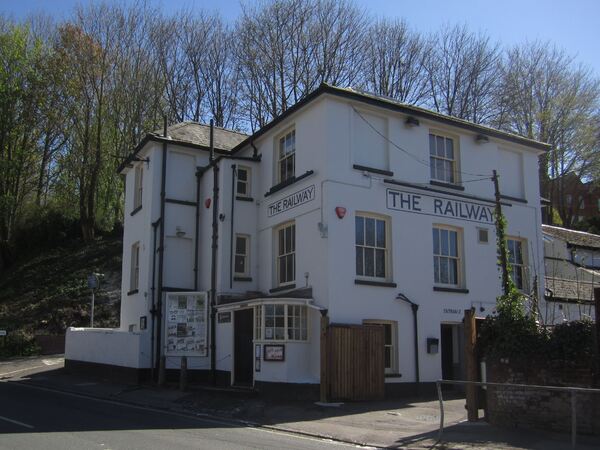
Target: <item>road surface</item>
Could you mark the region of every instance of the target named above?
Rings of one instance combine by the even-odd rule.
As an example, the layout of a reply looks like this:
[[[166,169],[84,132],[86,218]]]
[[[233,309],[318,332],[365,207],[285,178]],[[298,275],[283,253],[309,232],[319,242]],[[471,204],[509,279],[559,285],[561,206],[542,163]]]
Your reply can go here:
[[[12,450],[27,449],[63,450],[76,449],[126,450],[179,449],[337,449],[357,448],[338,443],[258,428],[246,427],[216,419],[191,417],[178,414],[58,392],[14,382],[0,382],[0,449]]]

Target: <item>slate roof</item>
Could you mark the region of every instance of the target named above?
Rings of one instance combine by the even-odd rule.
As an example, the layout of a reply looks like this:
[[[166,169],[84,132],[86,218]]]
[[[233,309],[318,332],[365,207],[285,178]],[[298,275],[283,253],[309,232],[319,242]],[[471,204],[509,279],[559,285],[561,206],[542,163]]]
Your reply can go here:
[[[585,281],[580,281],[569,279],[563,279],[555,277],[551,277],[545,276],[546,301],[560,301],[569,302],[588,303],[594,301],[593,293],[594,283]]]
[[[566,229],[564,228],[546,225],[542,225],[542,230],[546,235],[566,241],[569,245],[596,249],[600,249],[600,235],[593,234],[584,232]]]
[[[210,143],[210,126],[195,122],[186,121],[172,125],[167,128],[167,134],[173,142],[189,143],[198,146],[209,147]],[[214,127],[214,148],[220,150],[229,151],[235,147],[249,136],[246,134],[218,127]],[[150,134],[156,137],[162,138],[163,130],[157,130]]]

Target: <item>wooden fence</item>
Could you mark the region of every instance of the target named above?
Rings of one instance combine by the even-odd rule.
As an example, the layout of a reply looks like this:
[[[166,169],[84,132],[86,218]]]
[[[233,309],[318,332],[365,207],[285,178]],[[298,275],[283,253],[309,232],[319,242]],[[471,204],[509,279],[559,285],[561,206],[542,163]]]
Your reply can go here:
[[[322,349],[325,353],[322,357],[322,363],[326,364],[322,369],[322,399],[329,401],[349,401],[378,400],[384,397],[385,380],[384,369],[384,328],[379,325],[346,325],[335,324],[322,327]]]

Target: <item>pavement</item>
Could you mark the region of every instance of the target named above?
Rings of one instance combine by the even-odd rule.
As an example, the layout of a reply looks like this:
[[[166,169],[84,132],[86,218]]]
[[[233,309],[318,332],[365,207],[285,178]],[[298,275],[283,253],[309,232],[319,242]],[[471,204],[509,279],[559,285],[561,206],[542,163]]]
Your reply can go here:
[[[333,443],[382,448],[439,449],[540,449],[549,450],[570,448],[570,435],[527,430],[498,428],[482,422],[467,423],[464,398],[445,394],[445,426],[442,440],[438,443],[439,417],[439,404],[437,399],[417,398],[378,402],[350,403],[333,406],[322,406],[306,401],[286,401],[261,398],[246,392],[221,390],[192,386],[184,393],[172,386],[164,387],[129,385],[71,375],[64,371],[64,360],[60,354],[55,356],[24,358],[0,362],[0,433],[2,433],[3,417],[25,423],[42,419],[11,415],[5,408],[18,403],[20,407],[30,401],[35,403],[50,395],[74,398],[85,403],[106,402],[124,408],[146,409],[149,423],[142,426],[145,431],[162,430],[153,415],[174,414],[177,419],[174,426],[171,417],[164,422],[170,430],[212,430],[206,442],[212,442],[213,446],[235,448],[239,444],[248,448],[256,444],[263,448],[309,448],[317,439],[325,446]],[[138,429],[139,417],[128,414],[100,427],[80,425],[75,431],[103,433],[114,429],[125,430]],[[579,435],[577,449],[600,449],[600,439]],[[269,435],[264,444],[244,435],[248,430],[276,433],[276,437]],[[41,421],[36,427],[49,428],[59,433],[74,431],[69,428],[50,426]],[[164,439],[174,439],[176,444],[186,444],[174,437],[164,436],[151,441],[148,448]],[[224,434],[233,441],[214,441],[225,426],[228,431]],[[18,399],[27,390],[37,390],[37,396],[29,396],[24,401]],[[45,403],[38,407],[27,407],[28,412],[42,410],[48,407]],[[6,398],[3,391],[8,384],[14,392]],[[211,423],[215,420],[224,425],[215,428]],[[0,436],[0,449],[4,441]],[[59,404],[69,404],[60,399]],[[65,409],[60,414],[69,414]],[[44,417],[54,417],[45,413]]]

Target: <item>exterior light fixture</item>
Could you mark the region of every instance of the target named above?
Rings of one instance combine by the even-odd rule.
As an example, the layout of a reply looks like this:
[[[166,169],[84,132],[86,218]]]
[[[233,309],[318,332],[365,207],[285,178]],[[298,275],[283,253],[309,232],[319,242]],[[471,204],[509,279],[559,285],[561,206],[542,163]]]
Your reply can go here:
[[[405,121],[405,124],[410,127],[419,126],[420,124],[419,120],[412,116],[408,116]]]
[[[344,218],[346,213],[346,209],[345,207],[337,206],[335,209],[336,214],[339,219],[343,219]]]
[[[211,199],[209,198],[207,198],[204,203],[205,208],[208,209],[210,208],[211,204]]]
[[[481,134],[478,134],[475,139],[477,143],[482,144],[488,143],[489,141],[489,137],[485,135]]]
[[[176,229],[176,236],[179,238],[181,238],[185,236],[186,234],[186,232],[179,226],[177,226]]]
[[[439,351],[439,339],[437,338],[427,338],[427,353],[430,354],[437,354]]]

